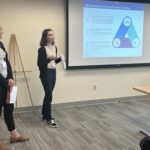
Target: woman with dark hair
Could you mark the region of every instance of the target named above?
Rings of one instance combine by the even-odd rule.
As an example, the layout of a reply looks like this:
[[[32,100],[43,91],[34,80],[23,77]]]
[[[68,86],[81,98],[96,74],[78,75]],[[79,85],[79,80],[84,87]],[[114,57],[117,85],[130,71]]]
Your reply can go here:
[[[60,62],[61,61],[61,57],[57,58],[57,47],[55,46],[55,42],[54,33],[52,29],[45,29],[42,33],[42,35],[40,43],[40,47],[38,50],[38,57],[37,64],[39,68],[40,74],[41,83],[42,83],[45,94],[42,107],[42,119],[43,121],[47,121],[48,125],[49,125],[52,127],[57,127],[57,125],[54,118],[52,116],[51,109],[52,97],[52,93],[55,86],[56,78],[56,64]]]
[[[10,132],[10,142],[20,142],[27,141],[30,139],[27,137],[21,136],[18,132],[15,127],[14,118],[13,116],[14,104],[8,104],[6,103],[7,91],[9,88],[10,92],[15,83],[13,79],[13,76],[11,66],[7,56],[7,52],[5,50],[4,46],[2,42],[0,42],[0,115],[1,117],[2,107],[4,108],[4,120],[9,132]],[[0,144],[0,150],[3,150],[8,149],[4,144]],[[1,26],[0,27],[0,39],[1,39],[3,34],[3,30]]]

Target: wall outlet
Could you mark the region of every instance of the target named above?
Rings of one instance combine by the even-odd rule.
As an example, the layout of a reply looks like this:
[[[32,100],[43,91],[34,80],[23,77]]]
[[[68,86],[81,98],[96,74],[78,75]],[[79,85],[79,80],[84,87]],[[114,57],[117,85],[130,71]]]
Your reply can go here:
[[[93,89],[94,91],[98,88],[97,87],[96,85],[93,85]]]

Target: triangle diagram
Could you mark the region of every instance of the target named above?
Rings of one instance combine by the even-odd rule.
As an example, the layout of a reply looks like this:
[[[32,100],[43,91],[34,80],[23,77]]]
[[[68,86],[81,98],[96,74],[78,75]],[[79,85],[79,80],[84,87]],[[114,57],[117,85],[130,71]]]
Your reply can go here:
[[[140,43],[140,41],[137,34],[134,26],[130,17],[126,16],[123,20],[114,38],[112,42],[113,46],[113,47],[118,48],[135,48],[139,47]]]

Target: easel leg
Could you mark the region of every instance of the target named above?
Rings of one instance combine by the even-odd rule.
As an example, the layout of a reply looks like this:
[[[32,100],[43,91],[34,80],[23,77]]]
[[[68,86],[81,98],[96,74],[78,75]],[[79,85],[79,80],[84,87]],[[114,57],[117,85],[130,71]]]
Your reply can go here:
[[[10,47],[9,45],[10,52],[10,56],[12,56],[11,53],[12,50],[13,58],[14,62],[13,60],[13,66],[15,79],[16,85],[17,83],[17,74],[18,72],[16,68],[16,63],[17,65],[16,60],[17,57],[16,56],[18,53],[18,58],[19,58],[22,70],[21,72],[23,73],[25,80],[25,81],[27,88],[30,99],[31,105],[32,107],[32,112],[34,116],[34,112],[33,108],[34,109],[33,105],[34,107],[33,101],[31,95],[30,88],[29,90],[29,85],[27,79],[26,72],[28,71],[25,71],[21,56],[19,48],[17,42],[15,34],[12,34],[10,40]],[[18,104],[16,100],[16,109],[18,108]]]

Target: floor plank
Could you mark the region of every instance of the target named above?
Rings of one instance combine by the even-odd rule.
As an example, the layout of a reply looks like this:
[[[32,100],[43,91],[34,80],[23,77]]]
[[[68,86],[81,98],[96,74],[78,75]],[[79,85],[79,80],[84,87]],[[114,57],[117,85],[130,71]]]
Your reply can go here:
[[[58,128],[56,129],[50,127],[45,123],[42,122],[41,119],[40,111],[30,112],[19,113],[19,114],[15,116],[16,127],[19,132],[30,137],[30,142],[11,144],[9,142],[9,134],[4,123],[3,118],[0,121],[0,140],[7,144],[11,150],[140,150],[139,146],[139,142],[142,137],[145,137],[139,131],[140,127],[150,131],[150,100],[138,100],[136,101],[129,101],[118,103],[111,103],[91,105],[83,106],[79,106],[64,108],[57,108],[53,109],[53,115],[57,118]]]

